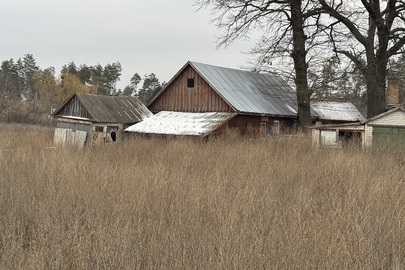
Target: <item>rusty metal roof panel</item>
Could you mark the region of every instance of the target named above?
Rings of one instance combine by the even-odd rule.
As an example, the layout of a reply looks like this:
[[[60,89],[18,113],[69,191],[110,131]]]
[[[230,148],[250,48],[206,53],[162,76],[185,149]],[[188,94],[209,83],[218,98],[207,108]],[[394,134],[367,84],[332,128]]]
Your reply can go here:
[[[189,62],[193,67],[211,86],[225,100],[239,113],[251,113],[269,115],[279,115],[296,117],[297,105],[295,92],[280,76],[272,74],[267,74],[227,68],[193,62]]]
[[[137,97],[129,96],[107,96],[90,94],[80,93],[76,93],[76,94],[80,101],[96,122],[101,122],[122,123],[126,124],[131,123],[135,123],[141,121],[145,118],[152,116],[152,114],[149,110]]]
[[[356,122],[360,122],[365,120],[365,119],[356,107],[352,103],[348,102],[344,102],[322,101],[317,102],[312,102],[311,107],[316,113],[319,117],[320,120],[330,120],[339,121]]]
[[[235,116],[235,113],[216,112],[198,113],[179,112],[167,111],[162,111],[148,118],[147,118],[142,121],[127,128],[125,131],[130,132],[150,134],[180,135],[204,136],[207,135]]]

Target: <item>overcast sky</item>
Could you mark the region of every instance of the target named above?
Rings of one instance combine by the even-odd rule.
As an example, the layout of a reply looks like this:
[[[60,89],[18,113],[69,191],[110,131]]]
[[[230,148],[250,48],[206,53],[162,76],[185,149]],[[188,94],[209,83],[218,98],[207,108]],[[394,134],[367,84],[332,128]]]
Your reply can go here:
[[[170,80],[175,74],[188,60],[232,68],[240,68],[247,65],[249,57],[245,54],[253,46],[252,42],[240,41],[227,48],[216,49],[216,38],[218,31],[211,21],[212,17],[209,10],[197,11],[198,7],[194,5],[194,0],[39,0],[0,0],[0,22],[1,28],[0,61],[22,58],[26,54],[32,54],[42,70],[53,65],[58,73],[63,65],[74,60],[76,65],[85,64],[92,66],[97,64],[104,65],[119,61],[122,66],[122,75],[117,87],[122,88],[129,84],[129,80],[136,71],[141,76],[154,72],[161,82]]]

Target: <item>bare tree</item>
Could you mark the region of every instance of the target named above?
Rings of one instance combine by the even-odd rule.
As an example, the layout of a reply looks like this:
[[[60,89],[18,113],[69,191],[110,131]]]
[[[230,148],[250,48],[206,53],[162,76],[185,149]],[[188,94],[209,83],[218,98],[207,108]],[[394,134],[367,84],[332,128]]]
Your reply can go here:
[[[219,29],[223,31],[219,39],[219,46],[226,46],[237,39],[246,37],[254,31],[261,31],[262,35],[255,50],[251,51],[256,54],[261,62],[271,62],[273,57],[291,57],[293,62],[294,70],[294,80],[296,87],[298,106],[298,115],[300,127],[304,128],[311,125],[310,102],[312,91],[308,85],[308,62],[307,55],[309,49],[319,44],[316,37],[319,15],[314,1],[308,0],[270,0],[266,1],[258,0],[231,0],[227,1],[219,0],[196,0],[203,7],[212,7],[212,11],[216,16],[214,20]]]
[[[385,92],[386,86],[387,70],[387,66],[391,57],[400,53],[405,44],[405,0],[368,0],[354,1],[334,0],[319,0],[324,13],[330,15],[330,38],[334,48],[334,52],[338,55],[343,55],[350,59],[364,75],[366,81],[367,107],[367,118],[386,111],[386,96]]]

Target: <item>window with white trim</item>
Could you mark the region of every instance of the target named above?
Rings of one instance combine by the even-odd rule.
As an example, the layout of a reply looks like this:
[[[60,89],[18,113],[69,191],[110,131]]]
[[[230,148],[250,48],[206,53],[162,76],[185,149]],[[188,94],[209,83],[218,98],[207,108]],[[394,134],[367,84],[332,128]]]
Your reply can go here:
[[[278,120],[274,120],[273,123],[273,133],[279,133],[280,129],[280,121]]]

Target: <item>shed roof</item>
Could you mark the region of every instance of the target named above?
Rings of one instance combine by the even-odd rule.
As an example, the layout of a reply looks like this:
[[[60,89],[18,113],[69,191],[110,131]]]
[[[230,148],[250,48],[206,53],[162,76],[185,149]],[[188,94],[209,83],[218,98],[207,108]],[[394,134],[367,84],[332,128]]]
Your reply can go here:
[[[382,113],[367,119],[361,123],[366,123],[371,122],[375,120],[383,117],[399,110],[400,111],[405,112],[405,109],[401,106],[397,106],[393,108],[386,111]]]
[[[237,112],[243,114],[276,115],[278,116],[297,117],[297,104],[295,91],[288,85],[286,81],[279,76],[274,74],[268,74],[222,67],[188,61],[183,67],[149,103],[150,104],[156,99],[185,68],[189,66],[193,67],[200,76]]]
[[[96,122],[119,123],[123,123],[125,124],[138,122],[152,115],[148,108],[136,97],[132,96],[110,96],[81,93],[76,93],[68,99],[65,102],[58,110],[53,113],[53,117],[77,118],[77,115],[67,115],[63,114],[63,109],[76,97],[91,117],[89,120]]]
[[[359,111],[353,104],[349,102],[327,101],[319,101],[317,102],[312,102],[311,107],[319,117],[320,120],[324,120],[352,122],[360,122],[366,120]]]
[[[168,111],[162,111],[146,119],[129,127],[124,131],[131,132],[150,134],[181,135],[206,136],[234,117],[236,113],[215,112],[199,113],[178,112]]]

